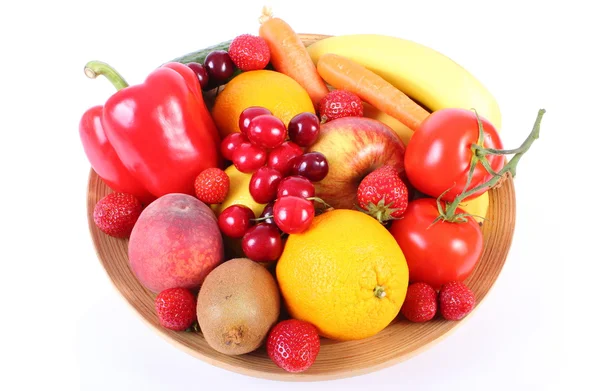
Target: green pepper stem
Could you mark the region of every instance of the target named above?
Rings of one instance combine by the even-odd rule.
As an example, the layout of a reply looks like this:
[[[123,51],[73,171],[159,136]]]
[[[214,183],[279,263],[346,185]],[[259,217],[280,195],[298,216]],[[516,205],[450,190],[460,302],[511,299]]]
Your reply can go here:
[[[125,80],[114,68],[107,64],[103,62],[99,61],[90,61],[85,65],[84,70],[85,74],[88,78],[95,79],[98,75],[102,75],[108,79],[114,87],[118,90],[128,87],[128,84]]]
[[[514,155],[499,172],[488,181],[468,191],[462,193],[456,197],[452,203],[448,205],[444,213],[445,215],[444,219],[452,220],[459,205],[464,199],[482,190],[487,190],[495,186],[504,176],[509,174],[514,178],[516,175],[516,169],[519,162],[525,152],[527,152],[535,140],[539,138],[540,128],[542,118],[546,111],[545,109],[540,109],[532,130],[529,135],[518,149],[504,151],[492,149],[487,149],[477,144],[473,144],[473,148],[481,158],[485,158],[485,155],[492,154],[496,155],[501,154],[508,154],[505,152],[510,152]],[[473,161],[476,165],[479,159]]]

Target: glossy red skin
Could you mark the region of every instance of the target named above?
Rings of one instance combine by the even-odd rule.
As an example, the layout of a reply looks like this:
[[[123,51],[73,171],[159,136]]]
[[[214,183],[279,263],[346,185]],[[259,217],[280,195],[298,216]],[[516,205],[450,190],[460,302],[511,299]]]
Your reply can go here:
[[[248,126],[247,135],[248,139],[254,144],[266,149],[272,149],[281,145],[285,140],[287,136],[287,131],[284,123],[278,118],[272,115],[260,115],[251,119],[251,120]]]
[[[235,132],[230,134],[223,139],[220,146],[221,154],[225,159],[232,160],[234,151],[241,145],[245,143],[249,143],[249,141],[245,135],[239,132]]]
[[[405,159],[405,169],[409,180],[416,189],[435,198],[439,197],[444,191],[450,189],[442,198],[447,201],[453,201],[463,190],[467,180],[472,154],[471,146],[477,142],[479,133],[477,120],[474,112],[470,110],[451,108],[439,110],[431,114],[420,126],[412,137],[410,142],[406,148]],[[503,149],[502,143],[496,130],[492,124],[484,118],[480,117],[484,130],[484,146],[488,148]],[[469,189],[473,188],[486,182],[492,178],[481,164],[477,164]],[[498,171],[504,166],[504,156],[488,155],[487,159],[494,170]],[[464,200],[474,198],[486,191],[485,188]]]
[[[282,179],[282,174],[276,170],[265,166],[261,167],[252,175],[249,186],[249,192],[255,201],[260,204],[264,204],[268,203],[276,198],[279,185]]]
[[[132,194],[146,205],[156,198],[136,179],[122,163],[106,136],[105,131],[102,125],[102,118],[103,106],[94,106],[85,112],[81,119],[79,126],[79,132],[85,154],[94,170],[101,179],[113,190],[117,192]]]
[[[315,188],[311,181],[305,177],[299,176],[290,176],[283,179],[279,184],[277,191],[277,198],[281,198],[287,196],[294,196],[304,198],[315,197]]]
[[[249,208],[244,205],[235,204],[230,206],[221,212],[218,218],[218,225],[222,233],[231,238],[242,238],[244,235],[253,224],[253,220],[255,217],[254,212]]]
[[[296,144],[290,141],[286,141],[281,145],[270,152],[267,163],[270,168],[273,168],[281,172],[285,177],[291,169],[293,159],[300,156],[304,153],[302,148]]]
[[[250,123],[253,118],[262,115],[272,115],[271,111],[263,107],[257,106],[251,106],[242,111],[240,115],[239,124],[240,132],[245,135],[247,135]]]
[[[251,143],[244,143],[239,145],[233,153],[232,159],[235,166],[240,172],[247,173],[251,173],[257,170],[266,163],[267,155],[265,150]]]
[[[194,178],[205,168],[220,166],[219,145],[220,141],[216,127],[204,103],[199,82],[194,72],[187,66],[177,63],[168,63],[152,72],[143,84],[126,87],[110,97],[102,108],[101,119],[97,108],[85,113],[80,124],[80,132],[86,153],[94,169],[113,189],[138,195],[140,199],[146,200],[170,193],[183,193],[192,195]]]
[[[274,219],[277,226],[282,231],[289,234],[296,234],[301,233],[308,229],[315,215],[315,211],[312,202],[300,197],[290,196],[277,199],[273,207]]]
[[[429,284],[435,289],[439,289],[442,285],[451,281],[463,281],[469,276],[480,258],[483,250],[483,236],[480,228],[476,221],[469,216],[467,223],[454,223],[439,221],[432,225],[433,221],[439,216],[435,199],[423,198],[410,202],[403,218],[393,221],[390,230],[405,255],[408,265],[410,282],[423,282]],[[459,208],[456,213],[464,213]]]
[[[270,224],[260,223],[250,228],[246,233],[242,239],[242,250],[247,257],[256,262],[268,262],[277,260],[280,256],[283,250],[283,243],[281,239],[280,233],[276,226]]]
[[[321,152],[306,152],[306,153],[293,159],[290,164],[291,164],[290,174],[307,177],[311,182],[318,182],[324,179],[327,175],[329,171],[329,166],[326,158]]]
[[[317,140],[319,136],[320,126],[320,119],[314,114],[309,112],[306,112],[295,115],[290,121],[288,128],[288,133],[291,140],[301,147],[307,147],[314,144]]]

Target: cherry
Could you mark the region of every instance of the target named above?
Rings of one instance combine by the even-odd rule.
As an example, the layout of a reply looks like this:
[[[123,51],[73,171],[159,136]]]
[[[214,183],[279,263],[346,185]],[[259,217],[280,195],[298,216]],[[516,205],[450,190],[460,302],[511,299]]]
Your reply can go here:
[[[247,135],[250,122],[253,118],[262,115],[272,115],[271,111],[263,107],[257,106],[252,106],[247,108],[240,114],[239,121],[239,126],[241,133],[245,134]]]
[[[329,169],[327,160],[323,154],[319,152],[309,152],[293,159],[291,163],[292,166],[290,171],[292,175],[297,175],[304,176],[312,182],[318,182],[325,178]]]
[[[288,125],[288,131],[290,139],[298,145],[302,147],[307,147],[313,145],[317,140],[319,136],[320,126],[319,118],[314,114],[309,112],[305,112],[298,114],[291,119]]]
[[[232,156],[232,162],[239,171],[245,173],[251,173],[255,171],[266,163],[267,154],[265,150],[257,146],[250,143],[243,143],[236,148]]]
[[[271,201],[266,205],[261,214],[260,218],[268,217],[264,220],[261,221],[266,224],[275,225],[275,222],[273,218],[273,209],[274,201]]]
[[[256,145],[268,149],[276,148],[281,145],[285,140],[287,136],[287,131],[283,122],[278,118],[272,115],[259,115],[251,119],[248,128],[247,136],[250,141]]]
[[[188,67],[194,71],[199,81],[202,90],[204,90],[208,89],[209,85],[209,76],[207,71],[204,65],[194,62],[192,62],[185,65],[189,66]]]
[[[231,238],[241,238],[253,224],[253,220],[255,217],[254,213],[251,209],[244,205],[235,204],[228,207],[219,214],[218,223],[219,227],[222,233]]]
[[[205,58],[204,65],[207,71],[211,82],[211,86],[215,87],[224,83],[234,74],[235,66],[227,51],[221,50],[210,52]]]
[[[290,171],[291,167],[291,162],[294,158],[299,156],[303,154],[302,148],[290,141],[286,141],[278,147],[272,150],[269,155],[267,164],[270,168],[274,168],[280,172],[285,176]]]
[[[257,262],[268,262],[277,260],[281,254],[283,249],[283,244],[280,235],[280,233],[276,226],[263,223],[260,223],[250,228],[242,238],[242,250],[247,257]]]
[[[222,140],[220,148],[221,149],[221,153],[224,158],[228,160],[232,160],[234,151],[241,145],[245,143],[249,143],[249,142],[246,136],[240,133],[236,132],[237,133],[232,133],[227,136]]]
[[[294,234],[301,233],[308,229],[315,215],[315,210],[312,202],[300,197],[292,196],[287,196],[285,197],[279,198],[275,201],[273,209],[275,222],[281,231],[290,234]]]
[[[282,174],[277,170],[267,167],[261,167],[252,175],[249,186],[249,192],[255,201],[260,204],[265,204],[275,199],[277,194],[279,184],[282,179]]]
[[[315,197],[315,188],[309,179],[301,176],[290,176],[283,179],[279,184],[277,192],[277,198],[281,198],[287,196],[294,196],[304,198]]]

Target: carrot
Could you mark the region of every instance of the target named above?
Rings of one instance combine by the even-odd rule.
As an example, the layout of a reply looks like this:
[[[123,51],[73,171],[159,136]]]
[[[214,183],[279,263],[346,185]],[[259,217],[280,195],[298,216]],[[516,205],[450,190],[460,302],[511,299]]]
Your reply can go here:
[[[308,93],[315,107],[318,107],[319,102],[329,91],[324,81],[319,75],[313,62],[305,46],[300,38],[286,22],[281,19],[273,17],[269,8],[265,7],[262,15],[260,19],[261,25],[259,29],[259,35],[266,40],[270,51],[271,59],[271,63],[276,70],[296,80]]]
[[[428,112],[391,84],[378,75],[352,60],[332,53],[328,53],[321,56],[317,64],[318,73],[326,82],[335,88],[347,90],[356,94],[364,101],[398,120],[414,131],[429,114]]]

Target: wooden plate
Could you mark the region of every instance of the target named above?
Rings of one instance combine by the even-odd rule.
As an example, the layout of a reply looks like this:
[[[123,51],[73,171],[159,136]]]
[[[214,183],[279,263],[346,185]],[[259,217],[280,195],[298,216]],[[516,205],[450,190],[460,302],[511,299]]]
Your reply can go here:
[[[408,359],[431,346],[465,321],[453,322],[437,319],[421,324],[400,320],[395,321],[384,330],[373,337],[359,341],[343,342],[322,339],[322,347],[316,362],[308,371],[298,374],[289,374],[274,365],[268,357],[264,348],[242,356],[227,356],[212,350],[200,334],[166,330],[159,325],[154,309],[154,294],[147,290],[137,281],[129,267],[127,256],[127,240],[112,238],[98,230],[93,221],[93,210],[96,203],[111,191],[92,169],[88,183],[87,208],[89,228],[98,257],[115,287],[140,317],[164,338],[179,348],[196,357],[215,366],[247,375],[277,380],[298,381],[315,381],[350,377],[378,370]],[[483,226],[485,248],[482,257],[474,271],[466,282],[474,292],[479,305],[494,284],[505,262],[512,241],[516,212],[514,188],[512,179],[507,179],[501,187],[490,191],[490,203],[486,221]],[[325,37],[320,35],[303,34],[302,38],[307,45]]]

